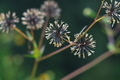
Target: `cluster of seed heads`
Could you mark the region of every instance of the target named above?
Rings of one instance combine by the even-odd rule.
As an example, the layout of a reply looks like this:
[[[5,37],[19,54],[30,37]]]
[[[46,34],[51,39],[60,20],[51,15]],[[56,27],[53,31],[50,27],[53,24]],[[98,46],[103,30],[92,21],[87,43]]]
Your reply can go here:
[[[71,51],[74,52],[74,55],[78,55],[79,57],[83,56],[83,58],[85,58],[85,54],[88,54],[86,55],[91,56],[93,52],[94,54],[95,43],[96,43],[93,38],[92,35],[90,35],[86,33],[84,35],[84,31],[81,32],[75,35],[75,39],[74,41],[70,41],[70,38],[68,34],[71,32],[67,30],[69,26],[68,24],[63,22],[64,21],[59,22],[59,20],[55,20],[54,23],[50,23],[48,27],[46,29],[45,33],[46,39],[50,40],[50,44],[53,44],[55,48],[56,47],[61,47],[63,43],[67,41],[68,42],[72,42],[76,45],[71,46]],[[25,12],[23,12],[23,17],[21,18],[23,26],[24,25],[26,25],[26,29],[28,29],[37,30],[42,28],[45,21],[46,20],[44,20],[47,16],[52,17],[55,19],[59,19],[61,10],[56,2],[52,0],[48,0],[44,2],[44,3],[39,9],[35,8],[27,9],[27,11]],[[106,2],[104,2],[102,8],[104,8],[106,14],[109,18],[108,22],[110,22],[112,27],[113,27],[115,23],[119,23],[120,21],[120,2],[111,0],[110,3]],[[7,33],[10,31],[8,30],[13,30],[13,27],[16,27],[16,23],[18,23],[20,22],[18,17],[17,17],[15,12],[11,13],[10,10],[7,14],[3,13],[0,14],[0,30]],[[83,35],[82,37],[78,37],[81,35]]]

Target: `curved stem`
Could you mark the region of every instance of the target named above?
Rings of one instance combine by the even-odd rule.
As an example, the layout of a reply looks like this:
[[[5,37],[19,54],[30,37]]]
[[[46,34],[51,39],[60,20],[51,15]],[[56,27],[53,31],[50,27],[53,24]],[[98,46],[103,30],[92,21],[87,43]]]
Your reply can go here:
[[[14,31],[15,30],[25,38],[30,41],[31,41],[33,40],[28,37],[21,31],[16,27],[13,27]]]
[[[44,38],[45,32],[48,22],[50,18],[49,14],[46,18],[43,28],[42,32],[40,36],[38,49],[40,50],[42,46]]]
[[[33,80],[35,76],[36,71],[38,66],[38,62],[39,61],[35,60],[33,68],[31,73],[31,77],[30,80]]]
[[[62,51],[68,48],[74,44],[70,44],[60,49],[48,54],[48,55],[42,57],[37,60],[40,61],[41,61],[46,59]]]
[[[87,64],[82,67],[79,68],[73,72],[69,74],[61,79],[59,80],[69,80],[78,75],[82,73],[96,65],[105,59],[109,57],[114,53],[112,52],[108,51],[106,52],[92,61],[91,62]]]

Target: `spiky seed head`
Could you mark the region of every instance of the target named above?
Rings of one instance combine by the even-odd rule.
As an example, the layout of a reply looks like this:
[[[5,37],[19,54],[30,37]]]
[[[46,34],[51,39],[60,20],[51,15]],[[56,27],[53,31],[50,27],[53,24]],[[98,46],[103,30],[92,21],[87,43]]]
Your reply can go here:
[[[4,32],[8,33],[10,29],[11,31],[13,27],[16,27],[16,25],[14,24],[19,22],[19,17],[18,19],[15,12],[12,13],[12,15],[10,11],[9,10],[7,14],[1,13],[0,16],[0,31],[1,29],[3,33]]]
[[[79,33],[75,35],[75,40],[74,41],[76,45],[75,45],[71,47],[71,51],[74,52],[74,55],[78,55],[78,57],[79,57],[83,56],[81,57],[85,58],[85,54],[86,52],[88,56],[91,56],[93,52],[94,54],[95,50],[94,52],[95,44],[96,43],[93,39],[92,35],[86,34],[88,33],[84,34],[84,36],[80,38],[79,36],[83,34],[84,33]]]
[[[46,28],[45,34],[47,39],[50,39],[50,44],[52,44],[53,43],[55,47],[59,47],[62,46],[62,45],[64,42],[63,38],[68,38],[67,34],[71,32],[66,29],[69,27],[68,24],[65,23],[61,21],[60,25],[58,22],[59,21],[54,21],[54,24],[50,23],[49,27]]]
[[[42,5],[40,9],[43,13],[43,15],[48,16],[49,14],[49,16],[54,18],[57,19],[61,16],[60,15],[61,10],[58,5],[54,0],[46,0],[43,5]]]
[[[28,9],[26,13],[25,11],[23,14],[25,16],[20,19],[22,19],[22,23],[23,25],[27,25],[27,27],[25,28],[34,30],[37,29],[35,30],[42,28],[44,21],[44,17],[41,12],[37,9],[35,8],[31,8],[33,9]]]
[[[120,21],[120,2],[119,2],[115,0],[110,0],[110,3],[109,3],[105,1],[102,7],[103,8],[107,9],[105,11],[105,12],[108,16],[109,18],[108,22],[111,23],[112,28],[113,27],[115,23],[119,23]]]

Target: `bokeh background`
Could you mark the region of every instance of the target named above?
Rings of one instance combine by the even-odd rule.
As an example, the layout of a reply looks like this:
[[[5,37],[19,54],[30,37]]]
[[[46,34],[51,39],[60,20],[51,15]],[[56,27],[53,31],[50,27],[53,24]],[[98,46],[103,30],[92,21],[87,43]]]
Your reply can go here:
[[[24,39],[21,35],[14,31],[7,34],[3,33],[0,30],[0,80],[29,80],[29,77],[31,73],[34,61],[34,59],[25,57],[24,55],[29,53],[28,45],[28,41]],[[87,57],[85,59],[79,58],[71,53],[70,49],[65,50],[60,53],[49,58],[39,63],[39,65],[36,73],[36,77],[40,80],[58,80],[75,70],[79,68],[93,60],[100,55],[107,51],[107,43],[108,41],[106,36],[103,32],[103,30],[102,26],[98,23],[97,23],[87,32],[93,35],[94,39],[97,43],[96,44],[95,54],[94,54],[90,57],[85,56]],[[85,25],[90,25],[90,24],[93,20],[93,18],[87,17],[83,15],[83,10],[86,8],[90,8],[94,11],[97,12],[98,9],[100,4],[101,4],[101,0],[55,0],[59,5],[62,10],[60,20],[64,21],[64,22],[68,23],[69,27],[68,30],[71,31],[70,36],[71,36],[71,40],[74,40],[74,34],[78,33]],[[70,80],[120,80],[120,55],[113,55],[87,71],[83,73],[72,79]],[[41,4],[43,4],[44,0],[0,0],[0,13],[7,13],[8,11],[15,12],[20,19],[23,15],[23,11],[24,13],[27,9],[34,8],[40,8]],[[44,43],[46,47],[45,51],[43,55],[46,55],[60,48],[56,48],[52,46],[54,45],[48,45],[49,41],[45,40],[44,39]],[[26,27],[22,25],[20,20],[20,23],[16,26],[24,32],[26,31]],[[35,36],[37,43],[39,40],[40,30],[36,30],[38,31],[35,31]],[[100,14],[102,15],[104,14],[104,10],[102,10]],[[51,19],[50,21],[51,23],[55,20]],[[67,45],[67,43],[66,42],[63,46]]]

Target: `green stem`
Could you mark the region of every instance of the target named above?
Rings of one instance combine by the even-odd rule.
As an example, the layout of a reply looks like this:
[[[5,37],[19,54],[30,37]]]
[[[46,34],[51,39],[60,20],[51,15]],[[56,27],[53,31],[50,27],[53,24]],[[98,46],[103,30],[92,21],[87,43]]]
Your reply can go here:
[[[105,59],[109,57],[114,53],[112,52],[108,51],[106,52],[92,61],[91,62],[87,64],[82,67],[79,68],[66,76],[59,80],[70,80],[74,77],[82,73],[96,65]]]
[[[39,61],[35,60],[33,68],[31,73],[31,77],[30,80],[33,80],[35,76],[36,71],[38,66],[38,62]]]

